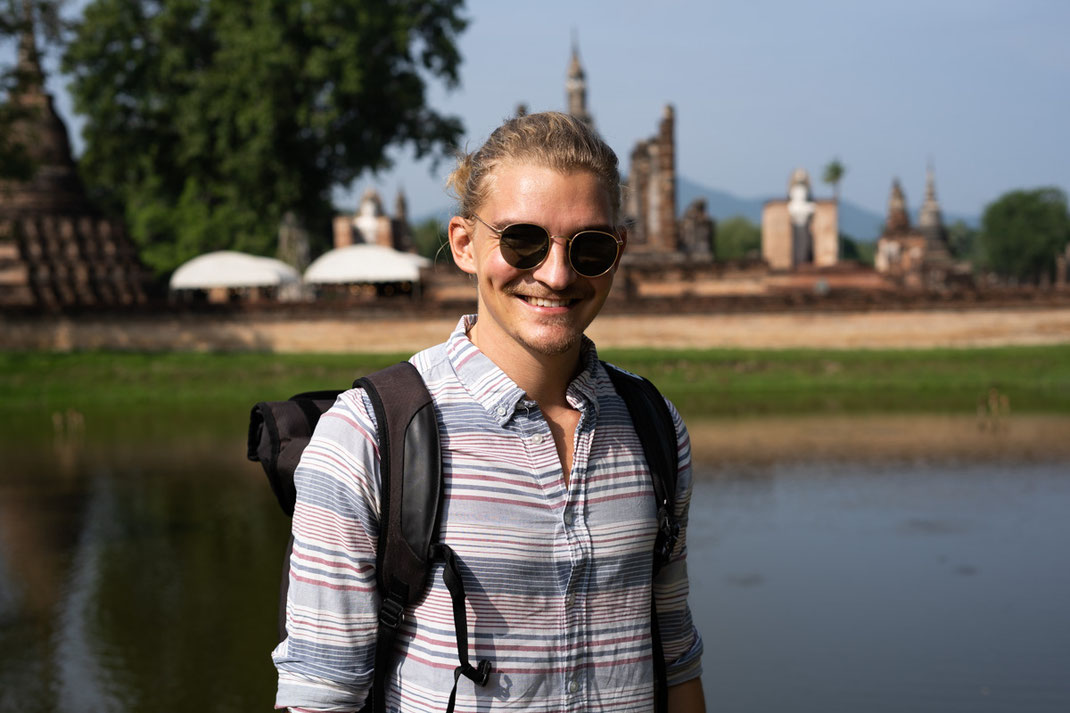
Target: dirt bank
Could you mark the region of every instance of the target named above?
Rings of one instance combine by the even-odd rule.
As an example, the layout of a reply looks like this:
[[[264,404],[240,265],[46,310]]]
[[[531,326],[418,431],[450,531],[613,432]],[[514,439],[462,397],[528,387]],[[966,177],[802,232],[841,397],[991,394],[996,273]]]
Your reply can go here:
[[[885,462],[923,460],[947,462],[973,462],[1055,460],[1070,460],[1070,416],[1016,413],[995,421],[966,414],[955,415],[910,414],[892,415],[778,417],[702,420],[690,420],[688,424],[696,465],[704,469],[736,465],[758,465],[797,461],[846,462]]]
[[[713,314],[604,314],[594,322],[588,332],[600,347],[779,348],[808,347],[849,348],[896,348],[965,347],[1070,343],[1070,306],[1005,308]],[[455,317],[403,315],[394,318],[330,314],[304,317],[248,314],[163,314],[123,318],[86,315],[81,317],[41,316],[30,318],[0,318],[0,348],[62,350],[110,349],[133,350],[257,350],[281,352],[411,352],[443,340],[456,323]]]

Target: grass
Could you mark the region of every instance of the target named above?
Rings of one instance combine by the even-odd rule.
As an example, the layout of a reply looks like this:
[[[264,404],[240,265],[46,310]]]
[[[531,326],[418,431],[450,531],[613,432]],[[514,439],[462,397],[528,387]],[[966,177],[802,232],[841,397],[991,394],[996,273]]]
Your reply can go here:
[[[688,415],[706,416],[769,415],[817,413],[972,413],[993,389],[1007,398],[1013,410],[1043,413],[1070,413],[1070,345],[1039,347],[1014,347],[959,350],[740,350],[687,351],[641,350],[610,354],[612,360],[653,380]]]
[[[651,378],[689,419],[742,416],[863,413],[973,413],[993,388],[1008,399],[1013,412],[1070,413],[1070,345],[957,350],[861,351],[819,350],[606,350],[601,357]],[[53,433],[53,415],[75,410],[97,425],[95,432],[122,439],[193,429],[202,432],[240,430],[253,402],[285,398],[299,391],[347,387],[356,376],[395,362],[406,355],[310,355],[89,352],[69,354],[0,352],[0,427],[5,441]]]

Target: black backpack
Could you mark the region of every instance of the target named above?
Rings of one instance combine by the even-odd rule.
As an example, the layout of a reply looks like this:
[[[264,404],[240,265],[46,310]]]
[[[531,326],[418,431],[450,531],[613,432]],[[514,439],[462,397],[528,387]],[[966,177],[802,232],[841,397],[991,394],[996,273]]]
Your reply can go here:
[[[373,685],[363,712],[383,713],[385,706],[385,682],[404,609],[424,593],[433,561],[444,561],[443,578],[452,598],[459,661],[447,711],[453,712],[457,683],[462,675],[481,686],[486,684],[493,666],[485,659],[472,666],[469,661],[464,586],[451,548],[436,541],[442,497],[441,454],[433,402],[418,371],[406,361],[353,381],[354,388],[364,388],[373,406],[378,427],[382,502],[376,582],[381,596]],[[627,407],[650,469],[657,503],[658,533],[655,543],[654,574],[668,562],[680,529],[674,517],[677,465],[676,428],[661,393],[649,381],[606,364],[606,370]],[[281,402],[259,402],[251,411],[246,456],[261,463],[282,510],[292,518],[295,502],[294,471],[321,415],[333,405],[341,390],[301,393]],[[667,711],[666,673],[653,596],[651,606],[656,711]],[[285,607],[293,536],[289,536],[280,589],[279,638],[285,637]]]

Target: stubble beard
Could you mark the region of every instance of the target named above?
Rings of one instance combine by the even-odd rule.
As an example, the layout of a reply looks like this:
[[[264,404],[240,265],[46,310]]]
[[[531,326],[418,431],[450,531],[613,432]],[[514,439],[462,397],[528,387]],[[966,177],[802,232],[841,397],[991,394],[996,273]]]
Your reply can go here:
[[[549,315],[542,318],[532,325],[533,329],[516,329],[515,339],[531,352],[547,356],[558,356],[576,349],[581,342],[586,326],[579,328],[573,313],[558,315]],[[522,300],[520,296],[528,293],[521,289],[518,281],[505,286],[502,291],[511,298]],[[580,290],[571,290],[566,293],[554,294],[556,298],[583,300],[589,299],[590,295]]]
[[[523,335],[519,335],[521,343],[531,351],[546,356],[558,356],[574,350],[582,340],[583,333],[564,325],[560,330],[554,329],[552,335],[542,339],[530,339]],[[565,322],[564,319],[551,321]]]

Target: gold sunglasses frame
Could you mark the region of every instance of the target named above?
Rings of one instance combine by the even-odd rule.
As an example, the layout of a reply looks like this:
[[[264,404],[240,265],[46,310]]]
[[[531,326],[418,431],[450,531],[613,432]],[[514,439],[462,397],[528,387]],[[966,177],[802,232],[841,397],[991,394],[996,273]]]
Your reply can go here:
[[[550,244],[556,239],[564,240],[569,267],[579,276],[591,279],[603,276],[611,271],[619,259],[624,240],[615,234],[604,230],[592,229],[583,229],[578,231],[570,237],[562,235],[552,235],[549,230],[540,225],[533,223],[512,223],[500,229],[489,224],[477,214],[473,213],[475,219],[501,238],[505,231],[514,226],[521,225],[532,225],[544,231],[547,236],[547,247],[546,252],[540,261],[535,265],[529,268],[512,267],[522,270],[534,270],[541,266],[550,254]],[[608,267],[602,272],[595,275],[585,275],[577,270],[572,260],[571,251],[572,243],[575,238],[584,233],[599,233],[610,237],[616,242],[616,254]]]

